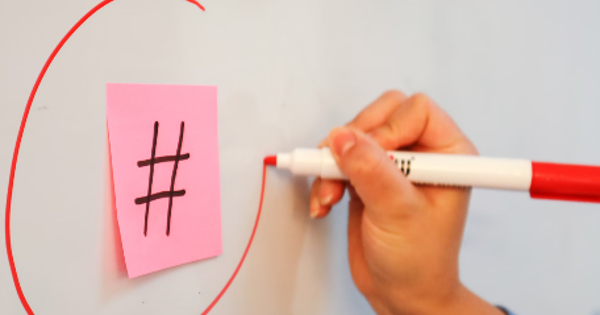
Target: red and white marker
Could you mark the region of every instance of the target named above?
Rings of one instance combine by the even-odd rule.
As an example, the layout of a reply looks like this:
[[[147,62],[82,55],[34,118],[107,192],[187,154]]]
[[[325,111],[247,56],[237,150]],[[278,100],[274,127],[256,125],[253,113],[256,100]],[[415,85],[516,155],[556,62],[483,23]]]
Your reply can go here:
[[[521,159],[490,158],[475,156],[408,152],[404,151],[389,151],[389,155],[402,173],[413,183],[431,185],[465,187],[476,187],[497,189],[529,191],[532,198],[590,202],[600,202],[600,166],[591,166],[537,162]],[[290,153],[282,153],[265,158],[265,163],[283,169],[289,169],[294,175],[319,176],[323,178],[345,180],[345,176],[338,168],[328,148],[322,149],[296,149]]]

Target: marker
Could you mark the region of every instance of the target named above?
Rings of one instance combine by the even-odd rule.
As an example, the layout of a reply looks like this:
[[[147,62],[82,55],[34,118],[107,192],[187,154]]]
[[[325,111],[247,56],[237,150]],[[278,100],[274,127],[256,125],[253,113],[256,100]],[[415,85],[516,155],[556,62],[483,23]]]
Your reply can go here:
[[[535,162],[523,159],[488,158],[484,157],[463,155],[420,153],[401,151],[389,151],[389,155],[400,171],[413,183],[420,184],[454,187],[475,187],[522,191],[529,191],[531,198],[589,202],[600,202],[600,166],[592,166]],[[313,176],[319,176],[325,179],[347,180],[346,176],[338,168],[329,149],[296,149],[290,153],[282,153],[265,158],[265,164],[275,166],[281,169],[289,169],[294,175]]]

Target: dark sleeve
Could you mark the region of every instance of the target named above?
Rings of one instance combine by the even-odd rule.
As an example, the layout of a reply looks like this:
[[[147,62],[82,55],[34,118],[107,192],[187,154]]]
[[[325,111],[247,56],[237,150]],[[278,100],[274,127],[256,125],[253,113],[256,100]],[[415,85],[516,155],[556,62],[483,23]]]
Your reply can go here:
[[[509,315],[517,315],[513,313],[507,309],[501,306],[497,306],[497,308],[501,310],[504,314]]]

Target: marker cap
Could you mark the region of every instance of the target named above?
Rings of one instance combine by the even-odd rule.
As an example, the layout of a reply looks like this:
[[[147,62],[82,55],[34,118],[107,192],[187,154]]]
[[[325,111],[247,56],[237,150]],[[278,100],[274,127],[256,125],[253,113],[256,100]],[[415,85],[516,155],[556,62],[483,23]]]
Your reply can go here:
[[[594,166],[532,162],[532,181],[530,191],[531,198],[589,202],[600,202],[600,167]]]

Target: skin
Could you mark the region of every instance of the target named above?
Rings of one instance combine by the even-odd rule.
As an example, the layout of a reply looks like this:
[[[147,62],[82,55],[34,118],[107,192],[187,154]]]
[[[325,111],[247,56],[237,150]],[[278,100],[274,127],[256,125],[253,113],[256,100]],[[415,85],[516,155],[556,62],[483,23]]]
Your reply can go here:
[[[469,314],[486,315],[502,315],[502,312],[467,289],[459,280],[458,259],[470,196],[470,189],[415,186],[399,171],[384,151],[400,149],[423,152],[476,155],[478,151],[447,114],[426,95],[416,94],[409,97],[398,91],[390,91],[385,93],[362,111],[346,126],[333,129],[328,137],[319,146],[330,146],[337,165],[349,179],[348,183],[317,178],[312,185],[310,208],[311,218],[322,218],[327,216],[333,206],[341,200],[346,189],[350,193],[348,235],[350,267],[354,283],[378,314],[419,315]]]

